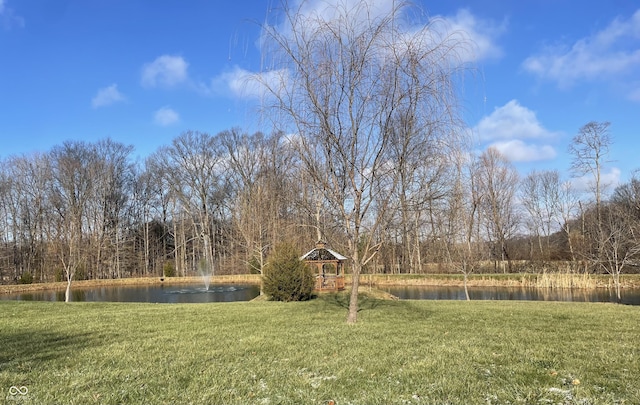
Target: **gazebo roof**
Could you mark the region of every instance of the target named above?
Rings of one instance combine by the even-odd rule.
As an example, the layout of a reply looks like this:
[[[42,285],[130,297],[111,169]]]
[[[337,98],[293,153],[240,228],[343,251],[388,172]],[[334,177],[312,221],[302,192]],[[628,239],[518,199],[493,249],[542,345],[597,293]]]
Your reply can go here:
[[[346,257],[330,249],[322,247],[316,247],[302,256],[299,260],[318,261],[331,261],[335,260],[340,261],[344,261],[348,259]]]

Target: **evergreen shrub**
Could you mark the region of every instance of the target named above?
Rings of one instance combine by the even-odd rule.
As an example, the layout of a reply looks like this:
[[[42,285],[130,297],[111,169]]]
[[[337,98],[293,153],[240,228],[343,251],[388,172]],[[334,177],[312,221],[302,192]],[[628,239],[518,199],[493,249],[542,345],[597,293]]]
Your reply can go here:
[[[315,278],[312,269],[299,259],[299,254],[294,247],[288,244],[283,244],[276,247],[268,259],[264,269],[263,282],[263,290],[265,294],[274,300],[287,302],[292,301],[301,301],[310,299],[315,285]]]

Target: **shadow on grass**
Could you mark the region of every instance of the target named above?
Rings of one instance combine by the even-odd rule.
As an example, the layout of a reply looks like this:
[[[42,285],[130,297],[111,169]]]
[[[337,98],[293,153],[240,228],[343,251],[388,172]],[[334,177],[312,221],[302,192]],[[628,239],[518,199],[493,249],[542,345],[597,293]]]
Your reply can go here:
[[[350,294],[347,292],[341,292],[337,293],[330,293],[324,294],[318,297],[328,304],[337,306],[343,308],[348,309],[349,305],[350,298]],[[380,306],[383,302],[383,300],[375,298],[363,293],[359,293],[358,298],[358,312],[365,310],[371,310],[376,308]]]
[[[16,372],[68,356],[70,352],[83,349],[92,345],[92,336],[88,333],[76,333],[54,332],[42,330],[23,330],[21,331],[4,331],[0,332],[0,366],[2,369]]]
[[[375,293],[371,294],[366,292],[360,292],[358,298],[358,312],[367,311],[391,309],[395,315],[400,315],[401,312],[406,311],[410,312],[414,316],[419,315],[424,318],[429,318],[433,311],[423,305],[417,306],[410,301],[394,300],[386,298],[382,298]],[[350,293],[346,291],[341,292],[321,294],[317,298],[325,303],[325,305],[347,309],[349,308]]]

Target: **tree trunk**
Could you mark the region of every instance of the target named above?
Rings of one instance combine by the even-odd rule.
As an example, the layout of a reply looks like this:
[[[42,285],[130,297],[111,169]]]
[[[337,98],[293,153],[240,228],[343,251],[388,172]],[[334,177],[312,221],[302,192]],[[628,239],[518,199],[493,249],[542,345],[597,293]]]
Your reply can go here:
[[[468,272],[465,268],[463,280],[465,296],[467,301],[470,301],[470,298],[468,290],[468,282],[467,284],[468,278]]]
[[[360,264],[354,261],[352,273],[352,287],[350,295],[349,307],[348,311],[347,322],[349,324],[354,324],[357,322],[358,304],[358,297],[359,281],[361,268]]]
[[[65,301],[66,303],[70,302],[71,294],[72,275],[70,272],[70,270],[67,270],[67,284],[65,292]]]

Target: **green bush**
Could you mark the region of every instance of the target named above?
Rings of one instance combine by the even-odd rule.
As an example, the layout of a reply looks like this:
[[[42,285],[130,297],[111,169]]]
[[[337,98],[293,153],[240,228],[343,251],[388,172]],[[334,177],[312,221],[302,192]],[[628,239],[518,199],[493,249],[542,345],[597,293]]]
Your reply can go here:
[[[175,275],[175,269],[172,261],[166,261],[163,266],[163,273],[164,277],[174,277]]]
[[[310,299],[315,285],[315,278],[313,272],[304,262],[299,259],[299,254],[293,246],[287,244],[283,244],[276,247],[269,258],[264,268],[263,281],[263,292],[272,299],[279,301],[301,301]]]
[[[18,281],[19,284],[32,284],[33,282],[33,277],[31,273],[29,272],[24,272],[21,276]]]

